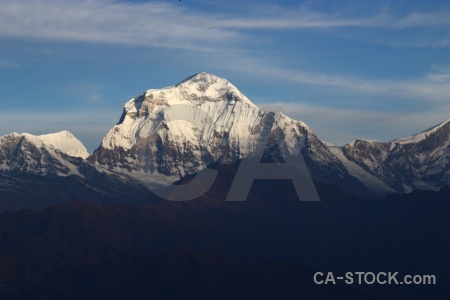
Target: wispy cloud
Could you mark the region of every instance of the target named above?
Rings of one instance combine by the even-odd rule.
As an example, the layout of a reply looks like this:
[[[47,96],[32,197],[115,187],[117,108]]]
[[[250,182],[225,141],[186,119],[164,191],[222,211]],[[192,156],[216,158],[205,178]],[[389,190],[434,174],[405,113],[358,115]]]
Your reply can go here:
[[[167,47],[172,48],[193,49],[206,51],[212,46],[223,46],[231,39],[235,39],[238,35],[232,31],[205,26],[206,16],[193,12],[187,12],[185,8],[175,5],[161,2],[139,3],[123,3],[106,0],[92,1],[59,1],[53,0],[39,1],[23,0],[15,1],[5,0],[1,2],[0,19],[0,36],[74,41]]]
[[[448,17],[449,11],[447,8],[446,10],[433,12],[434,13],[428,13],[414,12],[404,17],[397,19],[393,18],[384,26],[389,26],[397,28],[423,27],[439,27],[446,26],[450,25],[450,20]]]
[[[259,16],[235,18],[226,18],[213,22],[214,26],[225,28],[265,29],[288,29],[311,28],[328,28],[351,27],[386,28],[401,29],[423,27],[441,27],[450,25],[450,21],[448,17],[448,12],[420,13],[415,12],[403,17],[397,17],[383,12],[370,16],[362,18],[346,17],[326,13],[322,13],[300,9],[299,11],[285,10],[268,10],[273,13],[267,13],[263,16]]]
[[[92,125],[98,125],[109,126],[114,120],[117,121],[119,116],[116,111],[110,110],[97,110],[77,111],[70,112],[66,111],[32,112],[28,111],[8,110],[9,111],[2,110],[0,113],[0,132],[7,133],[14,131],[29,130],[36,130],[40,126],[49,126],[53,128],[60,127],[64,129],[64,126],[69,126],[82,124],[88,128]],[[20,128],[17,127],[17,124],[21,124]]]
[[[39,1],[25,0],[2,0],[0,14],[0,36],[107,43],[151,46],[209,51],[219,48],[227,48],[232,43],[245,41],[244,36],[248,36],[247,29],[278,30],[337,28],[375,28],[400,30],[410,28],[444,28],[446,33],[433,42],[434,46],[447,47],[449,38],[447,29],[450,24],[449,10],[439,10],[432,12],[411,12],[400,17],[382,10],[376,13],[362,17],[354,17],[339,13],[327,13],[310,10],[301,7],[297,10],[280,6],[273,6],[268,9],[247,8],[246,14],[240,16],[234,12],[210,13],[191,9],[186,5],[164,2],[150,2],[138,3],[103,0],[62,1],[54,0]]]
[[[311,28],[349,27],[360,27],[373,26],[373,20],[357,19],[329,19],[326,14],[318,13],[295,13],[283,12],[281,16],[279,14],[269,15],[262,17],[257,16],[252,18],[245,17],[239,18],[226,18],[222,15],[222,20],[213,21],[212,25],[216,27],[226,28],[253,29],[288,29]]]
[[[369,139],[373,139],[381,141],[388,141],[417,133],[440,123],[450,118],[450,105],[441,106],[439,109],[433,109],[428,111],[414,112],[406,112],[376,111],[317,106],[306,104],[302,104],[286,102],[276,102],[264,105],[280,106],[288,116],[294,119],[304,121],[316,134],[321,139],[337,145],[343,145],[357,138]]]
[[[306,68],[302,70],[282,66],[275,61],[267,59],[258,49],[253,50],[255,41],[271,44],[277,35],[260,35],[262,31],[331,32],[338,38],[350,38],[397,47],[450,47],[450,27],[449,8],[426,12],[408,11],[401,15],[391,12],[387,9],[376,9],[362,17],[335,11],[323,12],[302,7],[296,10],[280,6],[256,9],[247,7],[245,13],[233,11],[214,13],[194,9],[187,5],[178,5],[178,1],[168,2],[124,2],[109,0],[83,0],[79,1],[59,0],[0,0],[0,37],[61,41],[66,41],[193,50],[201,54],[186,51],[186,60],[201,59],[204,52],[215,52],[208,57],[208,62],[217,56],[214,68],[226,69],[263,77],[322,87],[331,87],[339,93],[342,89],[362,96],[379,95],[406,101],[423,102],[429,104],[429,110],[415,113],[405,113],[360,111],[283,103],[292,117],[304,120],[323,138],[340,144],[359,136],[368,138],[389,139],[417,131],[449,118],[450,68],[436,68],[420,77],[405,76],[401,79],[391,80],[352,76],[335,73],[322,73]],[[118,116],[116,111],[109,112],[92,110],[80,113],[46,113],[15,111],[0,111],[0,132],[37,130],[31,133],[42,133],[73,128],[99,141]],[[101,100],[102,87],[82,83],[73,85],[73,89],[86,99],[95,102]],[[6,60],[0,60],[0,68],[20,68],[20,64]],[[413,33],[405,36],[392,34],[406,31]],[[369,36],[365,30],[356,32],[358,28],[371,30]],[[281,63],[289,65],[286,61],[296,58],[291,56]],[[265,50],[272,51],[277,45],[272,45]],[[418,28],[422,30],[417,35],[412,31]],[[381,132],[392,136],[376,136]],[[429,29],[433,35],[427,35]]]
[[[14,132],[25,132],[37,135],[57,132],[63,130],[67,130],[73,133],[76,137],[80,139],[87,148],[91,152],[99,145],[103,137],[118,120],[119,116],[116,110],[103,108],[105,109],[93,109],[80,112],[74,111],[36,112],[20,110],[16,110],[0,111],[0,136]]]
[[[357,92],[366,96],[376,95],[393,96],[400,100],[407,99],[410,101],[424,101],[432,105],[436,105],[449,102],[450,98],[450,69],[443,68],[439,69],[435,68],[422,77],[400,80],[392,80],[361,78],[343,75],[333,75],[308,71],[297,70],[275,66],[270,66],[255,59],[249,59],[241,58],[222,66],[225,68],[271,78],[312,85],[325,86]]]
[[[21,63],[20,65],[18,62],[6,60],[0,60],[0,69],[17,69],[21,67]]]
[[[387,141],[420,132],[450,118],[450,105],[443,105],[438,109],[422,112],[400,112],[362,110],[320,106],[287,102],[266,103],[260,106],[280,106],[288,116],[294,119],[304,121],[316,134],[322,140],[339,145],[343,145],[357,138],[372,139]],[[94,109],[81,112],[35,112],[13,111],[0,111],[0,135],[16,132],[27,132],[33,134],[43,134],[65,130],[69,130],[79,138],[91,152],[98,146],[105,135],[118,119],[117,109],[103,110]]]
[[[81,81],[72,81],[57,85],[55,89],[64,93],[68,92],[72,94],[76,94],[79,99],[85,103],[100,103],[105,100],[103,95],[108,85],[106,84],[97,83]]]

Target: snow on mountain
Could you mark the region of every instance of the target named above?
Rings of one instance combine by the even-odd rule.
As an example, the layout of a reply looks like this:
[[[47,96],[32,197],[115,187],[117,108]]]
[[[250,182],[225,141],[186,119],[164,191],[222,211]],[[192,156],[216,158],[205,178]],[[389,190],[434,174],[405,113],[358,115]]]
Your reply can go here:
[[[75,165],[71,163],[69,157],[76,156],[85,158],[88,154],[85,147],[70,132],[65,131],[46,135],[36,136],[26,133],[21,134],[15,133],[10,134],[0,137],[0,172],[9,174],[14,173],[25,173],[39,175],[53,175],[57,176],[80,175]]]
[[[40,208],[77,199],[88,199],[98,203],[105,203],[109,201],[121,201],[125,200],[130,203],[145,202],[148,195],[148,190],[131,178],[123,174],[115,173],[98,165],[93,164],[82,158],[87,156],[87,152],[83,145],[69,132],[65,131],[57,133],[38,136],[14,133],[6,135],[0,137],[0,209]],[[130,200],[130,195],[134,196]]]
[[[368,189],[379,193],[408,192],[414,189],[438,189],[450,183],[450,119],[421,133],[388,142],[358,139],[342,147],[337,147],[319,140],[307,125],[278,112],[263,111],[256,106],[233,85],[225,79],[203,72],[194,75],[173,86],[160,89],[151,89],[125,103],[122,115],[118,123],[107,134],[91,157],[80,141],[67,131],[38,136],[14,133],[0,137],[0,174],[14,178],[28,173],[34,176],[61,177],[76,176],[87,186],[95,185],[103,195],[114,192],[116,187],[121,185],[121,194],[126,195],[130,185],[136,190],[140,189],[135,179],[148,185],[168,184],[206,168],[211,163],[228,164],[242,158],[257,156],[264,152],[264,159],[275,161],[280,160],[280,154],[302,155],[313,178],[330,184],[334,184],[361,195],[367,195]]]
[[[62,131],[60,132],[36,136],[26,133],[21,134],[31,141],[33,141],[36,145],[40,143],[44,145],[49,146],[66,154],[70,156],[76,157],[80,157],[86,159],[89,155],[85,147],[74,135],[67,131]]]
[[[421,133],[388,142],[381,142],[358,139],[342,147],[328,147],[337,156],[346,167],[350,174],[356,177],[371,189],[386,192],[409,192],[416,189],[436,190],[450,183],[450,119]]]
[[[60,132],[37,136],[26,133],[12,133],[0,137],[0,173],[13,176],[23,174],[29,174],[43,176],[64,176],[75,175],[84,178],[87,169],[96,169],[96,171],[111,175],[111,171],[96,165],[94,165],[83,159],[90,155],[82,143],[68,131],[62,131]]]
[[[446,126],[450,123],[450,119],[447,120],[439,124],[420,133],[405,137],[391,141],[391,143],[397,144],[395,143],[404,144],[417,143],[425,139],[432,134],[437,132],[441,129]]]
[[[315,164],[314,172],[324,173],[323,166],[331,167],[336,174],[342,175],[344,167],[303,122],[294,120],[281,113],[262,111],[256,106],[235,87],[225,79],[203,72],[192,76],[176,85],[161,89],[147,90],[141,95],[128,101],[125,105],[119,123],[112,128],[104,138],[101,145],[88,160],[116,171],[123,172],[148,183],[160,182],[167,183],[175,181],[187,174],[191,174],[205,168],[211,162],[230,163],[244,157],[256,155],[262,136],[269,136],[269,148],[275,144],[296,156],[300,150],[308,156],[307,161]]]
[[[124,112],[118,125],[113,128],[103,140],[102,146],[107,149],[112,149],[119,147],[130,150],[136,143],[138,139],[154,134],[160,125],[162,115],[170,128],[173,137],[179,137],[190,134],[182,120],[190,117],[183,114],[182,110],[176,112],[178,120],[170,122],[165,112],[175,105],[195,106],[199,108],[214,120],[220,118],[218,125],[204,123],[211,123],[203,117],[199,122],[204,122],[203,126],[209,126],[208,130],[219,127],[224,123],[233,121],[246,122],[233,127],[233,130],[241,130],[254,123],[259,109],[230,83],[224,79],[205,73],[200,73],[186,79],[175,86],[168,87],[161,89],[154,89],[148,90],[138,97],[130,100],[124,105]],[[229,114],[223,114],[225,110]]]
[[[368,172],[362,167],[358,164],[349,159],[344,155],[342,147],[338,147],[333,145],[327,145],[332,153],[341,161],[346,168],[349,174],[357,178],[362,182],[370,189],[377,192],[395,192],[395,190],[372,173]]]

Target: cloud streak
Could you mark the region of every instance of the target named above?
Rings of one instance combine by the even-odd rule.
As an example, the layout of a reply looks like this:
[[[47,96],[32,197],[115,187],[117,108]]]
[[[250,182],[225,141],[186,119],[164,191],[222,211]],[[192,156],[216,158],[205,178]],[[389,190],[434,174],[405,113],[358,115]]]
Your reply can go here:
[[[342,75],[332,75],[306,71],[288,69],[275,66],[270,66],[254,59],[240,59],[222,66],[224,68],[249,73],[270,78],[279,79],[304,84],[323,86],[337,88],[363,94],[367,96],[377,95],[394,96],[400,99],[406,99],[416,101],[425,101],[433,105],[438,105],[449,102],[450,98],[449,94],[450,88],[450,69],[446,68],[432,71],[422,77],[413,79],[397,80],[369,79],[359,78]]]
[[[400,113],[385,111],[376,111],[325,107],[303,104],[280,102],[272,103],[265,104],[262,106],[281,106],[287,115],[294,119],[304,121],[316,134],[322,140],[338,145],[343,145],[357,138],[369,139],[373,139],[381,141],[388,141],[421,132],[450,118],[450,104],[433,110],[422,112],[404,112]]]
[[[0,111],[0,136],[14,132],[25,132],[37,135],[50,133],[67,130],[74,134],[77,138],[81,140],[91,153],[101,142],[102,139],[109,130],[118,120],[120,115],[114,110],[99,109],[83,111],[84,112],[69,112],[65,111],[51,112],[35,112],[11,110],[9,111]]]
[[[296,12],[275,10],[276,13],[267,15],[263,17],[258,16],[251,18],[246,17],[225,19],[213,22],[214,26],[225,28],[258,29],[296,29],[357,27],[392,29],[403,29],[421,27],[444,27],[450,25],[450,21],[448,17],[448,12],[420,13],[415,12],[400,18],[384,13],[379,14],[363,18],[346,18],[323,13],[300,10]]]
[[[259,49],[253,50],[256,43],[271,44],[276,39],[276,35],[264,34],[270,31],[323,32],[332,32],[334,37],[359,40],[365,43],[378,43],[396,47],[450,47],[448,8],[430,12],[418,12],[410,11],[400,15],[380,10],[363,18],[349,15],[342,12],[319,12],[302,8],[294,10],[277,6],[267,9],[247,9],[244,13],[224,12],[212,14],[206,11],[193,10],[188,6],[156,1],[135,3],[106,0],[83,0],[79,1],[57,0],[0,0],[0,38],[16,38],[57,41],[64,41],[191,50],[199,53],[186,52],[186,59],[204,59],[204,52],[212,52],[208,59],[217,58],[215,65],[224,70],[231,70],[263,77],[322,87],[331,87],[338,92],[349,91],[362,96],[388,96],[404,101],[410,101],[429,104],[429,110],[415,113],[374,112],[282,103],[292,117],[306,122],[324,139],[341,145],[357,136],[386,140],[422,130],[449,117],[450,68],[436,69],[421,77],[391,80],[323,73],[285,68],[264,56]],[[104,134],[117,119],[117,112],[92,111],[79,113],[47,113],[14,111],[8,112],[0,111],[0,132],[27,131],[33,125],[37,133],[73,128],[99,143]],[[71,87],[92,103],[101,102],[102,86],[80,84]],[[0,60],[0,69],[14,70],[23,66],[10,60]],[[414,33],[404,36],[393,34],[406,31]],[[379,135],[379,132],[393,135],[389,137]],[[377,33],[367,35],[365,29]],[[290,56],[284,62],[290,60],[296,57]],[[415,36],[415,29],[420,29]]]
[[[180,6],[157,2],[135,4],[114,2],[106,0],[73,2],[69,1],[31,1],[27,0],[15,1],[1,1],[0,20],[0,35],[4,37],[12,37],[105,43],[165,47],[208,51],[210,45],[218,47],[226,45],[226,41],[234,40],[239,37],[235,32],[218,28],[204,26],[205,16],[197,13],[188,12]]]
[[[287,102],[264,103],[266,104],[260,106],[281,106],[287,115],[294,119],[304,121],[315,133],[320,139],[338,145],[343,145],[357,138],[372,139],[387,141],[420,132],[450,118],[450,105],[425,112],[408,112],[398,113],[386,111],[374,111],[325,107],[308,104],[302,104]],[[82,141],[91,153],[98,146],[105,135],[118,119],[119,115],[115,110],[91,110],[83,112],[36,112],[0,111],[0,135],[16,132],[27,132],[33,134],[43,134],[65,130],[69,130]]]
[[[245,42],[245,37],[249,37],[248,29],[270,30],[299,30],[331,28],[372,28],[401,30],[411,28],[443,28],[445,33],[437,41],[431,42],[434,46],[447,47],[449,38],[447,29],[450,24],[449,11],[445,10],[425,13],[413,12],[401,17],[382,12],[361,18],[350,17],[335,13],[325,13],[312,11],[301,8],[297,10],[275,6],[269,9],[251,9],[245,16],[239,17],[232,13],[218,13],[214,14],[193,10],[186,6],[160,2],[135,3],[106,0],[59,1],[55,0],[38,1],[26,0],[1,0],[0,21],[0,36],[73,41],[149,46],[206,51],[213,51],[219,48],[229,48],[230,43],[234,45]]]

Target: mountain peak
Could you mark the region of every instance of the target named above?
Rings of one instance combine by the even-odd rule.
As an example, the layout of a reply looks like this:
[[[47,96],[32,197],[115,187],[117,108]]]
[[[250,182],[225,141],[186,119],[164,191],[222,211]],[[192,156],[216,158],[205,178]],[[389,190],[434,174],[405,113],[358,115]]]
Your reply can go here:
[[[233,85],[226,79],[204,72],[200,72],[185,79],[176,85],[158,89],[149,89],[139,96],[131,99],[124,104],[124,111],[120,119],[118,124],[122,124],[128,116],[132,120],[148,115],[160,108],[168,107],[179,104],[192,106],[222,103],[217,107],[226,107],[228,104],[240,102],[248,106],[255,108],[257,107]]]
[[[34,135],[27,133],[18,134],[16,133],[11,134],[12,137],[25,137],[29,141],[39,147],[45,146],[49,146],[62,152],[70,156],[79,157],[86,159],[89,155],[85,147],[73,134],[68,131],[64,130],[59,132],[41,135]]]
[[[436,126],[437,127],[443,127],[448,124],[450,124],[450,119],[447,119],[447,120],[443,122]]]
[[[291,153],[297,153],[307,141],[315,142],[315,138],[303,122],[293,120],[280,113],[262,111],[256,106],[226,79],[204,72],[200,72],[185,79],[176,85],[160,89],[151,89],[126,103],[120,120],[105,136],[100,147],[96,150],[89,160],[100,165],[124,172],[151,185],[158,182],[172,182],[187,174],[191,174],[201,170],[211,162],[230,163],[244,157],[249,157],[258,153],[261,136],[272,132],[270,144],[280,144]],[[332,156],[327,150],[321,148],[321,159],[325,160]],[[318,142],[311,146],[313,150],[323,146]],[[121,158],[114,153],[123,153]]]
[[[185,79],[179,83],[175,86],[180,89],[185,90],[190,94],[195,94],[205,96],[207,95],[212,96],[218,96],[226,90],[232,89],[238,91],[228,80],[216,76],[205,72],[200,72],[189,77]]]
[[[246,97],[232,84],[228,80],[206,72],[201,72],[186,78],[175,86],[180,92],[192,98],[200,99],[221,100],[237,100],[252,106],[256,106]]]
[[[447,127],[447,129],[450,133],[450,119],[447,120],[439,124],[425,130],[419,133],[409,136],[398,139],[391,141],[394,143],[399,143],[403,144],[416,143],[427,138],[430,134],[437,132],[443,128]]]
[[[212,74],[205,72],[200,72],[186,78],[177,84],[176,86],[178,86],[184,83],[201,83],[206,84],[216,82],[219,80],[226,80],[219,77],[213,74]]]

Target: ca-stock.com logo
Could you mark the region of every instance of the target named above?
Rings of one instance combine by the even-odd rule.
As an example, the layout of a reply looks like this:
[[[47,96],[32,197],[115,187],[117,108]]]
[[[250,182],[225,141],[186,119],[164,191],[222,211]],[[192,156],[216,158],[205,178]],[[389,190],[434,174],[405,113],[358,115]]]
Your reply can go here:
[[[253,140],[251,153],[242,158],[230,189],[227,196],[226,201],[246,201],[254,179],[290,179],[293,183],[297,194],[300,201],[320,201],[318,194],[313,182],[309,171],[301,153],[302,142],[300,141],[293,149],[287,150],[287,147],[278,147],[284,162],[261,163],[268,144],[272,124],[265,124],[267,125],[255,134],[249,133],[249,139]],[[163,199],[174,201],[188,201],[199,197],[206,193],[212,186],[219,172],[207,167],[196,174],[189,182],[178,185],[169,185],[162,187],[148,187],[152,193]],[[161,115],[167,123],[178,121],[182,121],[187,122],[195,128],[203,128],[205,124],[213,124],[214,120],[204,111],[199,107],[188,105],[178,104],[168,107],[164,107]],[[281,112],[282,108],[278,106],[272,106],[270,107],[263,107],[261,113],[271,114],[275,114],[276,111]],[[143,148],[138,155],[150,161],[148,149]],[[201,141],[200,149],[208,149],[208,141]]]

